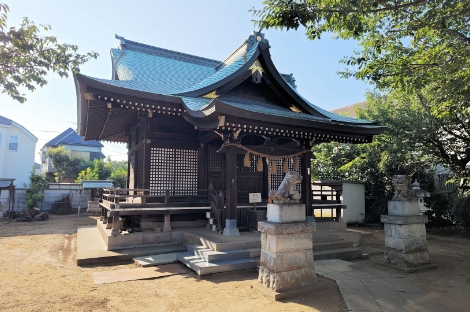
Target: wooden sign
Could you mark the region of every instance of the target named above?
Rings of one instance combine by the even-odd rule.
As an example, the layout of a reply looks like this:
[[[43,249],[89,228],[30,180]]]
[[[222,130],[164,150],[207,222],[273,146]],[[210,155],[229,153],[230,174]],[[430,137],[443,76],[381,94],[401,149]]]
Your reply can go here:
[[[249,193],[249,203],[258,203],[262,201],[261,198],[261,193]]]

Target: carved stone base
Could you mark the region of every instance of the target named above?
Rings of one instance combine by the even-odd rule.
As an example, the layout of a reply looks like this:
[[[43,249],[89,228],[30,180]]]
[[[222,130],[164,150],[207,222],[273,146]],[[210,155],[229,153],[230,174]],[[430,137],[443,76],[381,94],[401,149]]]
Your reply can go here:
[[[260,267],[258,281],[265,287],[276,292],[284,292],[305,287],[310,286],[316,283],[316,276],[314,266],[312,233],[315,229],[315,223],[309,222],[285,223],[281,224],[267,221],[258,223],[258,229],[261,233],[261,248]]]
[[[380,219],[384,222],[385,238],[385,243],[384,262],[396,266],[403,268],[415,268],[432,265],[431,263],[427,247],[425,223],[427,222],[427,216],[419,215],[397,216],[383,215]]]

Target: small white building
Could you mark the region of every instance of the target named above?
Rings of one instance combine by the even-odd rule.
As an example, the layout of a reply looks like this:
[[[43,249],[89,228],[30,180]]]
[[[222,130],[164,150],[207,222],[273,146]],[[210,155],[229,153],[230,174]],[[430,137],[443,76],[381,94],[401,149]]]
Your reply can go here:
[[[41,150],[41,173],[46,174],[56,172],[47,153],[49,147],[53,148],[62,147],[69,151],[69,157],[77,157],[87,161],[92,161],[95,159],[103,159],[106,157],[102,154],[101,150],[103,146],[100,142],[94,140],[84,141],[82,136],[79,135],[76,131],[71,128],[69,128],[45,144]]]
[[[0,115],[0,178],[11,178],[15,179],[14,183],[17,187],[22,188],[24,183],[28,184],[30,174],[34,166],[35,148],[38,140],[32,133],[22,126],[14,121]]]

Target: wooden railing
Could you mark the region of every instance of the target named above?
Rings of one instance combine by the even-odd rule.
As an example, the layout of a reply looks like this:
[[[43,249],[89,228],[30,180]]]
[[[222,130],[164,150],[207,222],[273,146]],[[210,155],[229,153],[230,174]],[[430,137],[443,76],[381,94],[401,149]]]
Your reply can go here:
[[[339,222],[341,217],[341,210],[348,207],[344,204],[343,204],[341,200],[342,190],[342,181],[326,181],[324,182],[316,182],[312,183],[312,186],[316,186],[320,188],[316,190],[312,190],[312,205],[313,209],[320,209],[320,218],[323,218],[323,210],[330,210],[330,218],[332,218],[337,222]]]
[[[134,189],[112,188],[105,188],[102,196],[103,202],[106,202],[119,205],[121,208],[137,206],[146,207],[189,207],[208,206],[209,204],[208,193],[209,195],[209,189],[197,189],[193,190],[181,189]]]

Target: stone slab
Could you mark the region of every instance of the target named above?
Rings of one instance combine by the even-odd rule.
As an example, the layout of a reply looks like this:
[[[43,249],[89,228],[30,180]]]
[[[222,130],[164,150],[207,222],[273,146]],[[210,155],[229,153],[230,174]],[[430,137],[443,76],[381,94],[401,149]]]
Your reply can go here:
[[[392,224],[384,224],[385,237],[401,238],[422,237],[426,237],[426,229],[424,223],[418,224],[402,224],[404,225],[396,224]]]
[[[103,284],[117,282],[121,282],[137,280],[150,279],[179,274],[187,273],[188,272],[178,264],[169,264],[156,267],[144,268],[137,268],[117,270],[98,272],[93,272],[92,275],[95,284]]]
[[[258,231],[269,234],[274,235],[294,234],[299,233],[313,233],[316,229],[316,222],[310,222],[288,223],[280,223],[265,221],[259,221],[258,224]]]
[[[387,248],[384,253],[384,262],[397,266],[407,268],[412,268],[431,264],[429,254],[427,250],[418,250],[411,252],[403,252],[403,251],[390,248]]]
[[[169,253],[167,254],[152,255],[141,257],[139,257],[133,258],[134,263],[142,267],[146,267],[159,265],[172,263],[177,261],[176,257],[176,253]]]
[[[374,298],[367,289],[360,279],[346,279],[344,280],[338,280],[336,281],[343,297],[348,307],[349,311],[360,311],[381,312],[383,311],[377,303]]]
[[[362,282],[366,288],[372,296],[383,311],[389,311],[393,312],[398,311],[411,311],[410,305],[386,280],[382,279],[362,279]]]
[[[406,216],[415,215],[419,215],[419,202],[417,198],[414,200],[408,200],[404,201],[394,200],[388,201],[388,214],[391,215]]]
[[[312,237],[311,233],[304,233],[281,235],[270,235],[262,232],[261,239],[261,248],[268,251],[275,253],[290,251],[312,249],[313,245]]]
[[[401,251],[406,252],[423,251],[427,250],[427,245],[426,238],[424,237],[397,238],[385,236],[385,248],[392,248]]]
[[[396,224],[416,224],[427,223],[428,221],[428,216],[426,215],[401,216],[392,215],[381,215],[381,222],[383,223]]]
[[[310,249],[307,250],[299,250],[287,252],[279,253],[273,253],[266,250],[261,250],[260,263],[261,266],[273,272],[277,273],[286,271],[295,270],[301,269],[307,267],[314,267],[313,251]]]
[[[277,203],[275,204],[267,204],[267,221],[279,223],[302,222],[306,222],[306,208],[304,204],[292,203]]]

